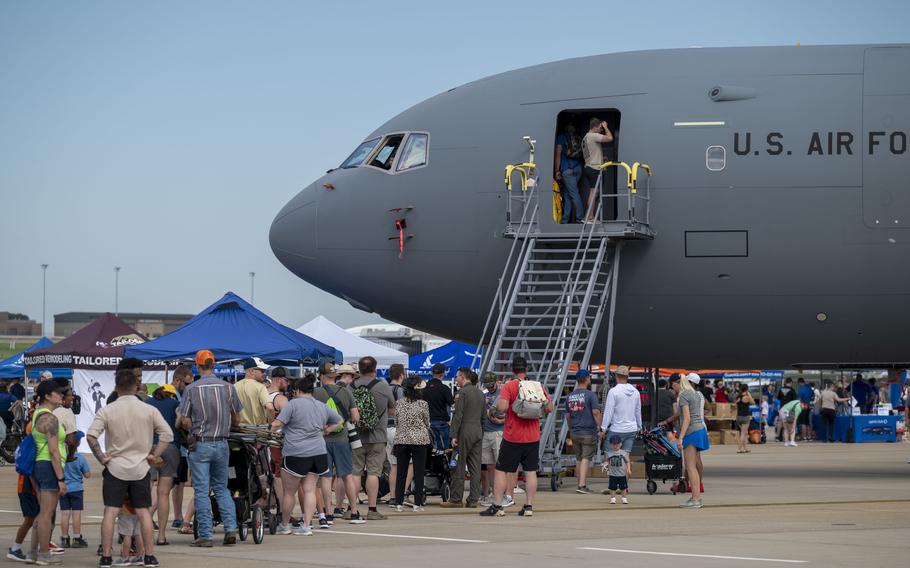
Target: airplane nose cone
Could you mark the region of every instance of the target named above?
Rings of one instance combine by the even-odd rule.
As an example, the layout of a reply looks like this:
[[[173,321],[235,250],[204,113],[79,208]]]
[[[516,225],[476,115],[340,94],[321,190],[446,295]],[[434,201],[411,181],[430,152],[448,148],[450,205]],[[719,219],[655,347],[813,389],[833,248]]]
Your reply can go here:
[[[274,253],[281,263],[298,276],[304,277],[304,273],[316,260],[317,243],[316,222],[316,215],[317,205],[311,188],[307,188],[288,203],[277,215],[270,228],[269,239],[270,245]]]

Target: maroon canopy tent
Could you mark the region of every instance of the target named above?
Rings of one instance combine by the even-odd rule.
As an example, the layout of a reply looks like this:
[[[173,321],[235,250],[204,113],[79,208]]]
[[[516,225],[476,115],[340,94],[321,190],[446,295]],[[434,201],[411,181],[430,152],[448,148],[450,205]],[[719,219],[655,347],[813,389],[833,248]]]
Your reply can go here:
[[[144,343],[148,339],[112,314],[106,313],[98,319],[82,328],[71,336],[51,346],[27,352],[24,357],[26,369],[51,367],[64,368],[102,369],[111,370],[116,368],[123,356],[124,346]]]

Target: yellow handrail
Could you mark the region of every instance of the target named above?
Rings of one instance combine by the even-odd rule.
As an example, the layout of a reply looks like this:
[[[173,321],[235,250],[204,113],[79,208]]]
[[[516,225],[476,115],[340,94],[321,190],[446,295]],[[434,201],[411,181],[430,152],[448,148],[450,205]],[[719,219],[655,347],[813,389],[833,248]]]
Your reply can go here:
[[[618,162],[608,161],[595,168],[601,170],[605,170],[611,167],[621,167],[625,169],[627,173],[627,186],[631,191],[633,188],[633,175],[632,170],[628,164],[624,162]]]
[[[651,167],[647,164],[636,162],[633,165],[631,173],[631,183],[630,188],[633,193],[637,192],[637,187],[638,169],[644,169],[650,178],[652,171]]]
[[[520,175],[522,192],[526,192],[528,187],[528,181],[531,176],[532,170],[536,169],[536,164],[531,162],[526,162],[524,163],[507,165],[505,169],[505,183],[507,191],[512,191],[512,175],[517,170]]]

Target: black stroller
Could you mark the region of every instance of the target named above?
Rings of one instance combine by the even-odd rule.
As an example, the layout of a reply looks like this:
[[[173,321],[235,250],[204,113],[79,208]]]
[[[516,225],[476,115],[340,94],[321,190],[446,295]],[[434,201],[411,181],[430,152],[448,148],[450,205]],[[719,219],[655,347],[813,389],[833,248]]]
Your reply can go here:
[[[432,446],[427,455],[426,469],[424,475],[424,496],[435,495],[440,495],[443,502],[450,500],[453,479],[453,469],[451,465],[451,461],[452,455],[451,450],[445,451],[441,451]]]
[[[265,513],[258,503],[268,491],[269,508],[275,507],[275,511],[269,510],[268,526],[270,534],[275,534],[280,514],[280,502],[274,490],[274,478],[269,467],[268,445],[257,443],[256,435],[232,432],[228,440],[229,450],[229,469],[227,486],[235,506],[238,525],[238,537],[244,542],[252,532],[254,543],[259,544],[263,542],[266,522]],[[217,503],[210,489],[210,496],[214,526],[222,522]],[[194,538],[198,538],[198,523],[194,523]]]
[[[672,481],[671,488],[671,493],[676,494],[679,482],[682,477],[682,459],[677,445],[667,439],[661,426],[641,434],[645,449],[645,460],[646,486],[648,493],[653,495],[657,490],[656,480],[660,480],[664,484],[668,481]]]

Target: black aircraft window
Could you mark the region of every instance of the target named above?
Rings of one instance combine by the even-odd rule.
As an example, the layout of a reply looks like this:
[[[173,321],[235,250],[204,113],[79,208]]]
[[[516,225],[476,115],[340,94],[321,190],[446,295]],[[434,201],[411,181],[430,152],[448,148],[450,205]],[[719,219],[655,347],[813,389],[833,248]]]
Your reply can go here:
[[[426,165],[427,161],[428,134],[412,133],[409,136],[402,152],[402,156],[397,167],[397,171],[401,171]]]
[[[390,135],[383,141],[379,149],[374,155],[368,165],[386,170],[390,170],[403,140],[404,136],[402,133],[398,135]]]
[[[379,142],[380,138],[375,138],[361,143],[349,157],[341,164],[340,168],[349,168],[361,165],[366,158],[372,151]]]

